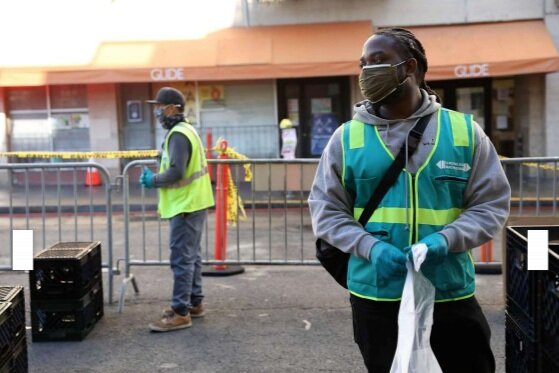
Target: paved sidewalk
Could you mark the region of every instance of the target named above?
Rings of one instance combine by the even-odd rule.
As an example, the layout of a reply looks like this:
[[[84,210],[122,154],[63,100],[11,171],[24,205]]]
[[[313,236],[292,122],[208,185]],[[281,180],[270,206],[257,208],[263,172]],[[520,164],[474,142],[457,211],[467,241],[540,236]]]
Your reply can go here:
[[[319,266],[247,266],[245,274],[229,277],[204,277],[204,285],[209,312],[204,319],[195,319],[193,328],[164,334],[151,334],[146,327],[167,304],[171,291],[171,271],[165,267],[133,268],[141,292],[136,297],[129,285],[124,312],[118,315],[116,304],[105,304],[105,316],[83,342],[53,342],[31,343],[31,331],[28,330],[30,372],[135,372],[194,372],[198,373],[235,372],[365,372],[358,349],[352,338],[351,312],[346,293]],[[492,344],[497,362],[497,372],[504,372],[504,305],[502,291],[502,277],[498,275],[477,275],[478,297],[492,328]],[[25,285],[27,322],[30,326],[28,274],[17,272],[0,272],[0,284]],[[122,275],[115,278],[115,290],[117,294]]]

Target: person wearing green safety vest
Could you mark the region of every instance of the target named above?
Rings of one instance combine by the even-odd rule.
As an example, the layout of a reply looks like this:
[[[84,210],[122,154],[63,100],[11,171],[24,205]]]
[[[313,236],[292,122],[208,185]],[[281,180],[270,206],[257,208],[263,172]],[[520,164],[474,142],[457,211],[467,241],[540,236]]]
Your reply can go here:
[[[428,246],[427,258],[420,269],[436,288],[432,330],[430,340],[433,351],[443,371],[454,373],[495,372],[495,361],[490,345],[490,328],[475,296],[474,268],[471,250],[490,240],[503,226],[509,214],[511,190],[495,149],[483,130],[469,114],[449,110],[441,106],[438,96],[429,88],[424,79],[428,66],[424,48],[416,37],[407,29],[391,28],[377,31],[364,43],[359,84],[365,100],[355,105],[353,119],[340,126],[332,136],[321,157],[309,197],[309,204],[314,235],[349,254],[347,285],[352,309],[354,337],[369,372],[389,372],[397,346],[399,305],[407,271],[406,264],[413,244],[420,242]],[[427,116],[429,120],[416,150],[406,161],[405,166],[364,227],[357,222],[361,213],[401,147],[405,145],[411,128],[422,118]]]
[[[163,332],[186,328],[192,326],[192,318],[205,316],[205,309],[203,304],[201,250],[201,237],[207,215],[207,209],[215,204],[203,144],[197,132],[185,119],[184,114],[185,98],[181,92],[171,87],[164,87],[159,90],[155,99],[146,102],[155,105],[154,114],[161,126],[168,131],[163,141],[159,172],[155,175],[149,168],[145,167],[140,177],[140,183],[146,188],[158,188],[159,192],[158,212],[161,218],[170,220],[170,263],[174,278],[172,300],[169,308],[164,310],[157,320],[149,325],[150,331]]]

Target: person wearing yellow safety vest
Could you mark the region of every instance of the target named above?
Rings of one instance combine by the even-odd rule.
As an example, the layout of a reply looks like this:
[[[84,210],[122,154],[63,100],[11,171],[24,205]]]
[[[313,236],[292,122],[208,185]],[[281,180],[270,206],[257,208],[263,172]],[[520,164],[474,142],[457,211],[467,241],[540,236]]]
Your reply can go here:
[[[490,328],[475,297],[474,266],[470,250],[489,240],[502,228],[508,216],[510,200],[510,187],[493,145],[471,115],[448,110],[441,106],[435,93],[427,86],[424,77],[428,67],[424,49],[419,41],[409,30],[395,28],[378,31],[364,43],[359,82],[364,101],[356,104],[353,119],[339,127],[331,138],[321,157],[309,198],[313,229],[315,236],[350,254],[347,281],[353,318],[354,336],[369,372],[389,372],[397,346],[399,305],[406,275],[406,267],[411,245],[421,241],[428,247],[427,258],[420,269],[436,288],[431,345],[443,372],[495,372],[495,361],[490,345]],[[401,147],[407,140],[410,129],[424,116],[431,116],[417,148],[364,227],[358,223],[360,214]]]
[[[167,132],[162,148],[159,173],[155,174],[146,167],[140,177],[140,183],[147,188],[159,188],[159,198],[158,211],[161,218],[170,220],[170,263],[174,278],[171,306],[163,312],[156,322],[149,324],[150,331],[162,332],[186,328],[192,325],[191,317],[202,317],[206,313],[202,301],[204,296],[202,290],[201,237],[207,215],[207,209],[215,204],[203,145],[197,131],[185,120],[184,113],[185,98],[181,92],[173,88],[165,87],[159,90],[155,99],[146,102],[156,105],[153,111],[157,120]]]

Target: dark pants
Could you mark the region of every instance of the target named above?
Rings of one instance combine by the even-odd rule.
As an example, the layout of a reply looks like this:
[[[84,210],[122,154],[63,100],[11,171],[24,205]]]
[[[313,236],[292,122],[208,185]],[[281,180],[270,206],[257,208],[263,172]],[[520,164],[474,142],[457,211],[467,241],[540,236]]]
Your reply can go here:
[[[495,361],[490,345],[490,328],[475,297],[463,300],[439,303],[435,303],[434,312],[434,318],[430,341],[434,353],[444,373],[495,373]],[[364,299],[351,295],[350,299],[353,315],[354,338],[359,347],[369,373],[380,373],[389,372],[397,346],[399,302],[381,302]]]
[[[202,272],[201,249],[201,239],[207,214],[207,210],[202,210],[189,213],[182,213],[170,219],[170,264],[174,276],[173,293],[171,308],[176,312],[182,315],[186,315],[190,307],[195,306],[202,302],[204,296],[202,292]]]

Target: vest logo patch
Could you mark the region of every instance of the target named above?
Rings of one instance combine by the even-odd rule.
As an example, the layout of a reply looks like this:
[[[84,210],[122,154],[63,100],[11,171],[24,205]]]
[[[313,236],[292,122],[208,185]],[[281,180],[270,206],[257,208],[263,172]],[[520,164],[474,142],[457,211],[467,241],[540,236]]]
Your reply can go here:
[[[436,166],[441,169],[449,169],[466,172],[470,170],[471,168],[470,164],[464,163],[460,163],[442,160],[440,160],[440,161],[436,163]]]

